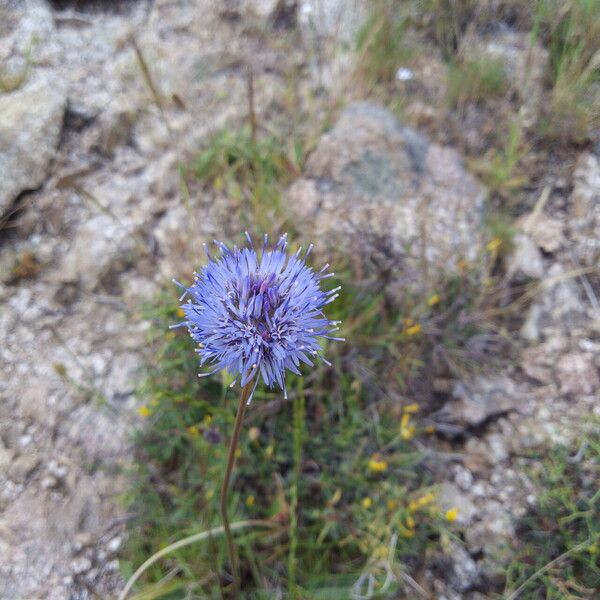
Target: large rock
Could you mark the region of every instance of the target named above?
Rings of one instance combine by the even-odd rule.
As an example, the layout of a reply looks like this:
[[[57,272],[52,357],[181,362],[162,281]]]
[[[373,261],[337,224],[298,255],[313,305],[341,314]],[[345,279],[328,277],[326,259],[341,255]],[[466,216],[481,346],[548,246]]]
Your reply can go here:
[[[305,176],[293,185],[289,193],[289,204],[300,225],[318,244],[318,248],[333,254],[336,249],[349,256],[361,255],[392,274],[392,280],[403,285],[419,283],[437,271],[453,272],[461,259],[474,261],[480,249],[485,190],[477,180],[465,170],[457,152],[430,142],[414,130],[400,125],[389,111],[369,103],[356,103],[347,108],[331,131],[323,137],[307,163]]]
[[[60,86],[53,85],[49,79],[40,79],[21,89],[4,95],[0,94],[0,214],[6,211],[21,192],[38,188],[43,182],[59,141],[66,102],[66,95],[60,91]]]

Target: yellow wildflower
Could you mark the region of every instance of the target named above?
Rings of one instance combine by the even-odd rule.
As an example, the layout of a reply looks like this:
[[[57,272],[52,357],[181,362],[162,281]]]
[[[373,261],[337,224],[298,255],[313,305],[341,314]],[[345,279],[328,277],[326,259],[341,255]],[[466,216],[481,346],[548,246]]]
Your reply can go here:
[[[395,500],[391,499],[387,501],[387,506],[388,510],[392,511],[396,509],[398,505],[398,502]]]
[[[454,507],[446,511],[445,516],[446,520],[450,521],[448,522],[453,522],[457,519],[459,512],[458,508]]]
[[[182,308],[178,308],[176,313],[178,317],[183,318],[185,315],[185,313],[183,309]]]
[[[411,528],[405,528],[403,525],[399,525],[399,530],[402,536],[406,538],[410,538],[414,537],[415,533],[415,530]]]
[[[409,336],[412,336],[417,335],[421,332],[422,326],[418,323],[415,324],[410,326],[405,329],[405,333]]]
[[[143,417],[149,417],[152,413],[152,411],[145,405],[144,405],[137,409],[138,414]]]
[[[416,413],[420,411],[420,407],[418,403],[412,403],[403,407],[403,412],[412,414]]]
[[[414,529],[416,524],[415,521],[412,516],[408,515],[406,519],[406,524],[408,528],[413,529]]]
[[[245,503],[247,507],[252,507],[255,503],[255,499],[254,495],[249,495],[246,499]]]
[[[423,496],[409,503],[408,508],[410,512],[415,512],[431,503],[435,500],[435,496],[432,493],[428,493]]]
[[[199,432],[200,433],[198,428],[197,425],[193,425],[186,428],[186,429],[189,434],[193,436],[199,436]]]
[[[388,557],[389,553],[389,549],[388,547],[384,545],[380,545],[374,550],[373,554],[373,558],[380,559],[384,559]]]
[[[440,301],[440,296],[437,294],[433,294],[428,298],[427,303],[430,307],[437,305]]]
[[[386,471],[388,467],[388,463],[384,460],[383,460],[379,454],[376,454],[371,457],[368,464],[369,470],[375,473],[382,473]]]
[[[362,500],[361,504],[363,508],[367,509],[371,507],[372,505],[372,500],[370,497],[366,497]]]
[[[486,247],[487,251],[491,253],[497,252],[497,250],[501,247],[502,243],[502,241],[500,238],[496,237],[489,242]]]
[[[203,419],[203,424],[206,426],[210,425],[212,422],[212,416],[207,414]]]
[[[410,423],[410,413],[405,412],[402,417],[401,421],[400,432],[402,439],[408,441],[414,437],[415,430],[415,426]]]

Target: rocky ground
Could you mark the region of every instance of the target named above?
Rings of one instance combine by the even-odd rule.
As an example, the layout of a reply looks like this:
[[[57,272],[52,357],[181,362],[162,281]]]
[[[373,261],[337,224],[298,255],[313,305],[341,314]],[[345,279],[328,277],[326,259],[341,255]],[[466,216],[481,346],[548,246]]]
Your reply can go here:
[[[179,170],[210,135],[227,123],[238,124],[247,112],[247,71],[253,69],[256,112],[267,122],[285,118],[286,72],[302,65],[301,88],[307,94],[321,89],[333,97],[349,66],[348,42],[360,19],[359,9],[343,10],[333,1],[317,20],[311,3],[300,3],[298,36],[290,49],[270,32],[280,30],[269,2],[225,2],[165,0],[131,2],[114,11],[108,2],[82,3],[6,0],[0,3],[0,57],[4,66],[0,99],[0,341],[0,597],[10,599],[110,597],[122,584],[117,561],[126,519],[119,496],[125,488],[131,431],[137,422],[135,388],[144,353],[146,323],[139,317],[140,305],[174,275],[189,272],[201,242],[237,232],[240,218],[223,197],[194,188],[188,204],[182,200]],[[459,520],[467,526],[466,549],[454,553],[454,584],[431,581],[440,598],[462,598],[485,575],[497,547],[512,536],[512,521],[536,501],[534,489],[520,468],[521,451],[542,442],[558,443],[578,437],[590,414],[600,415],[597,396],[600,385],[600,310],[596,266],[600,257],[600,154],[586,149],[564,173],[544,176],[541,202],[516,222],[516,247],[507,267],[512,280],[542,282],[514,336],[519,348],[518,361],[496,372],[456,384],[446,404],[431,417],[453,444],[440,504],[460,507]],[[378,252],[395,267],[395,285],[414,285],[422,267],[452,271],[483,239],[485,189],[465,168],[458,151],[448,146],[453,134],[435,127],[436,111],[420,100],[407,107],[408,128],[375,103],[354,104],[341,113],[309,159],[304,176],[294,183],[288,195],[289,205],[314,238],[372,255]],[[492,50],[505,57],[518,80],[523,49],[511,36],[495,41]],[[413,74],[426,87],[431,85],[432,62]],[[412,241],[428,239],[423,250]],[[534,101],[527,118],[536,119]]]

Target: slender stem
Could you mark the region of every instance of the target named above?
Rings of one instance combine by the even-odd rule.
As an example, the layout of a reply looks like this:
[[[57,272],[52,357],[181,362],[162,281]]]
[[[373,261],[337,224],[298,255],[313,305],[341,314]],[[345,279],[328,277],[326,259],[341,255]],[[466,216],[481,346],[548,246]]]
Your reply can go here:
[[[240,397],[234,424],[233,432],[229,447],[227,459],[227,464],[221,489],[220,508],[231,567],[233,580],[233,594],[235,598],[239,598],[240,586],[240,575],[239,562],[231,531],[227,510],[227,505],[229,486],[232,473],[235,461],[235,456],[244,415],[247,402],[251,392],[253,383],[249,381],[243,388]]]
[[[294,397],[293,404],[293,461],[292,484],[290,490],[290,512],[289,535],[290,541],[288,559],[288,588],[290,600],[298,600],[299,596],[296,580],[297,562],[298,532],[298,491],[302,465],[302,447],[304,435],[304,392],[302,379],[300,378],[298,384],[298,394]]]
[[[155,553],[140,566],[131,577],[117,599],[119,600],[125,600],[133,586],[146,570],[165,556],[179,549],[224,533],[224,526],[219,526],[214,528],[200,532],[179,540]],[[277,524],[271,521],[259,520],[247,520],[235,522],[231,525],[231,529],[236,531],[251,527],[276,528]]]

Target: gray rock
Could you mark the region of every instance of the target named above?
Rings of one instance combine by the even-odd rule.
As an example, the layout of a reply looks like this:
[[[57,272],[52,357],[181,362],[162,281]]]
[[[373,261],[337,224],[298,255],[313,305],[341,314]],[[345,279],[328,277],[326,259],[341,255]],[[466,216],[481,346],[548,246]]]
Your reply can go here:
[[[43,182],[59,141],[66,101],[66,97],[60,86],[50,80],[40,78],[22,89],[6,94],[0,94],[0,214],[4,213],[21,192],[38,188]]]
[[[521,330],[522,337],[533,344],[565,332],[567,334],[586,320],[586,308],[582,301],[581,292],[575,280],[571,277],[566,277],[564,269],[559,263],[555,263],[548,271],[529,310],[524,324]]]
[[[475,561],[460,543],[452,542],[447,553],[452,557],[452,571],[449,580],[450,585],[458,592],[464,592],[475,586],[479,579],[480,575],[479,569]]]
[[[465,532],[468,548],[471,553],[482,551],[486,556],[493,557],[497,556],[501,549],[506,546],[513,537],[514,533],[513,521],[510,514],[505,509],[502,504],[494,500],[487,500],[483,506],[483,510],[481,516],[481,520],[470,527]]]
[[[554,253],[565,244],[565,240],[563,232],[563,225],[561,221],[542,213],[537,214],[535,211],[519,218],[515,224],[518,230],[529,236],[538,247],[545,252],[550,253]]]
[[[435,416],[436,421],[457,426],[461,428],[480,425],[491,417],[516,409],[520,401],[520,395],[517,387],[513,380],[506,376],[502,375],[488,377],[480,375],[468,381],[457,382],[453,390],[453,397]]]
[[[569,200],[570,219],[568,224],[571,235],[576,243],[574,250],[578,262],[586,266],[596,266],[600,260],[600,157],[590,153],[584,153],[578,158],[574,174],[574,188]]]
[[[529,279],[538,279],[542,277],[544,273],[544,264],[542,256],[537,246],[530,237],[522,233],[518,233],[514,238],[515,248],[508,260],[507,270],[510,277],[518,281]]]
[[[429,274],[441,271],[454,272],[459,260],[474,261],[481,246],[481,230],[485,191],[479,182],[465,170],[459,156],[454,150],[433,144],[415,131],[399,124],[390,112],[374,104],[356,103],[347,108],[331,131],[323,136],[317,148],[307,162],[306,176],[295,183],[289,191],[289,205],[298,220],[299,226],[321,243],[319,248],[331,255],[334,250],[350,253],[375,263],[380,269],[391,273],[391,281],[396,284],[421,286]]]
[[[592,356],[584,353],[573,352],[560,357],[556,365],[556,373],[560,388],[561,394],[578,395],[588,395],[593,393],[600,385],[600,381],[597,370],[594,364]]]
[[[22,454],[10,466],[8,470],[9,478],[16,483],[24,483],[28,477],[37,467],[40,461],[38,456],[34,454]]]
[[[457,522],[462,525],[469,525],[473,520],[477,513],[477,509],[468,496],[455,485],[448,482],[444,482],[439,486],[437,499],[440,509],[444,512],[454,508],[458,509]]]

